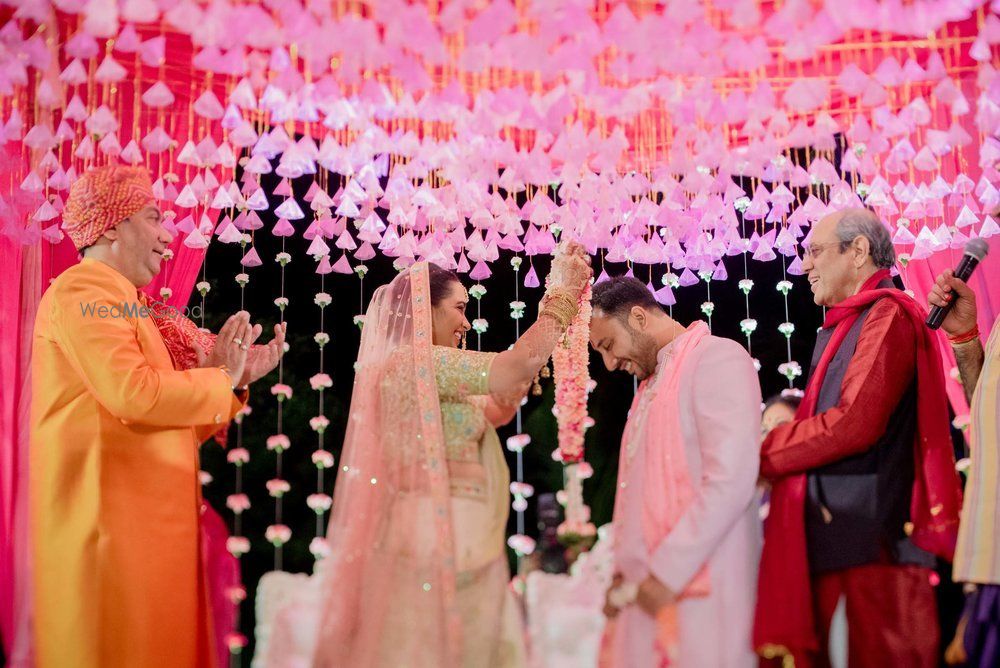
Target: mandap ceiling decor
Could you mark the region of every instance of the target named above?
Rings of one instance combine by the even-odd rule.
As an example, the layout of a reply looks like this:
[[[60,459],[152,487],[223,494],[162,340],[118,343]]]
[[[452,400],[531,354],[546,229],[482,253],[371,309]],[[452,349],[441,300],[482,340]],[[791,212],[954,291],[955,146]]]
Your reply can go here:
[[[1000,3],[974,0],[879,1],[875,0],[742,0],[642,2],[572,1],[369,2],[345,1],[6,0],[0,9],[0,139],[5,144],[2,231],[27,243],[60,243],[59,216],[70,182],[90,165],[117,161],[150,166],[158,193],[172,210],[177,243],[198,252],[214,241],[234,243],[261,226],[256,211],[276,209],[278,235],[306,234],[321,271],[351,272],[352,264],[383,253],[403,264],[423,257],[485,279],[502,249],[533,255],[552,251],[560,230],[610,261],[672,265],[682,285],[726,276],[723,257],[751,253],[756,260],[787,259],[789,273],[798,271],[798,243],[829,207],[866,204],[882,214],[905,261],[962,245],[968,237],[997,235],[1000,134]],[[291,196],[288,179],[311,180],[305,212]],[[260,187],[260,175],[273,171],[283,179],[270,193]]]

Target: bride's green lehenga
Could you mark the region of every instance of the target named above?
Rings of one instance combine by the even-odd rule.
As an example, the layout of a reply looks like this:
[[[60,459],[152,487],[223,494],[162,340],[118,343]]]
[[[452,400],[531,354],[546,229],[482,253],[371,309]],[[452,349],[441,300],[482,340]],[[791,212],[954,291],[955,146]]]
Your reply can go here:
[[[487,402],[489,369],[496,355],[434,345],[432,355],[444,437],[455,553],[456,598],[462,625],[462,666],[522,666],[526,663],[520,612],[508,585],[510,577],[505,547],[505,535],[509,509],[509,473],[496,432],[484,413]],[[394,411],[412,401],[412,390],[395,383],[391,373],[383,380],[383,410]],[[384,665],[407,665],[399,643],[386,642],[383,655]],[[408,626],[406,611],[396,610],[386,627],[391,637],[394,625]],[[396,513],[397,521],[408,521],[414,518],[407,513]]]
[[[427,264],[419,263],[376,292],[364,326],[348,428],[341,458],[328,537],[330,548],[315,666],[439,668],[521,666],[526,663],[520,613],[508,586],[509,576],[505,547],[510,478],[496,433],[486,416],[489,370],[497,355],[433,346]]]

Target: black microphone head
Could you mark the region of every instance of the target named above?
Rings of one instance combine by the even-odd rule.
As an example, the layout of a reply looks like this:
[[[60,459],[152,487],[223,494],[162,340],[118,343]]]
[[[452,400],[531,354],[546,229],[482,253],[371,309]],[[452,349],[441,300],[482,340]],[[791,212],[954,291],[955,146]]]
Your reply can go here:
[[[967,242],[964,248],[964,254],[974,257],[977,261],[981,262],[989,252],[989,244],[983,238],[973,238]]]

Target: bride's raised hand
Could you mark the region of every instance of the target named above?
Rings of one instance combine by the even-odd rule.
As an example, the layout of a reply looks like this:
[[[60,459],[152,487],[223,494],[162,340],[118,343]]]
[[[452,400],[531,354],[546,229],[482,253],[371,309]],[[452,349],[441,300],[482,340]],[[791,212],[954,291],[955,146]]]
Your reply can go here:
[[[557,272],[558,280],[554,287],[566,289],[576,298],[580,296],[593,275],[590,260],[581,246],[577,244],[568,244],[564,252],[557,256],[554,261],[554,268]]]

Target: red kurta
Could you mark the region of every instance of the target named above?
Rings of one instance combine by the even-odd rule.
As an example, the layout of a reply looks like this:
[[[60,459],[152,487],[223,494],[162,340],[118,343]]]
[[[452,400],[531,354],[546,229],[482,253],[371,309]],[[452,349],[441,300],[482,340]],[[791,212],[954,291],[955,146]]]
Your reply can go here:
[[[817,468],[870,449],[885,431],[889,419],[914,377],[915,338],[912,326],[898,303],[884,299],[877,301],[870,311],[859,336],[856,349],[843,379],[840,402],[837,406],[813,416],[795,420],[778,426],[768,434],[761,449],[761,475],[766,478],[776,478]]]

